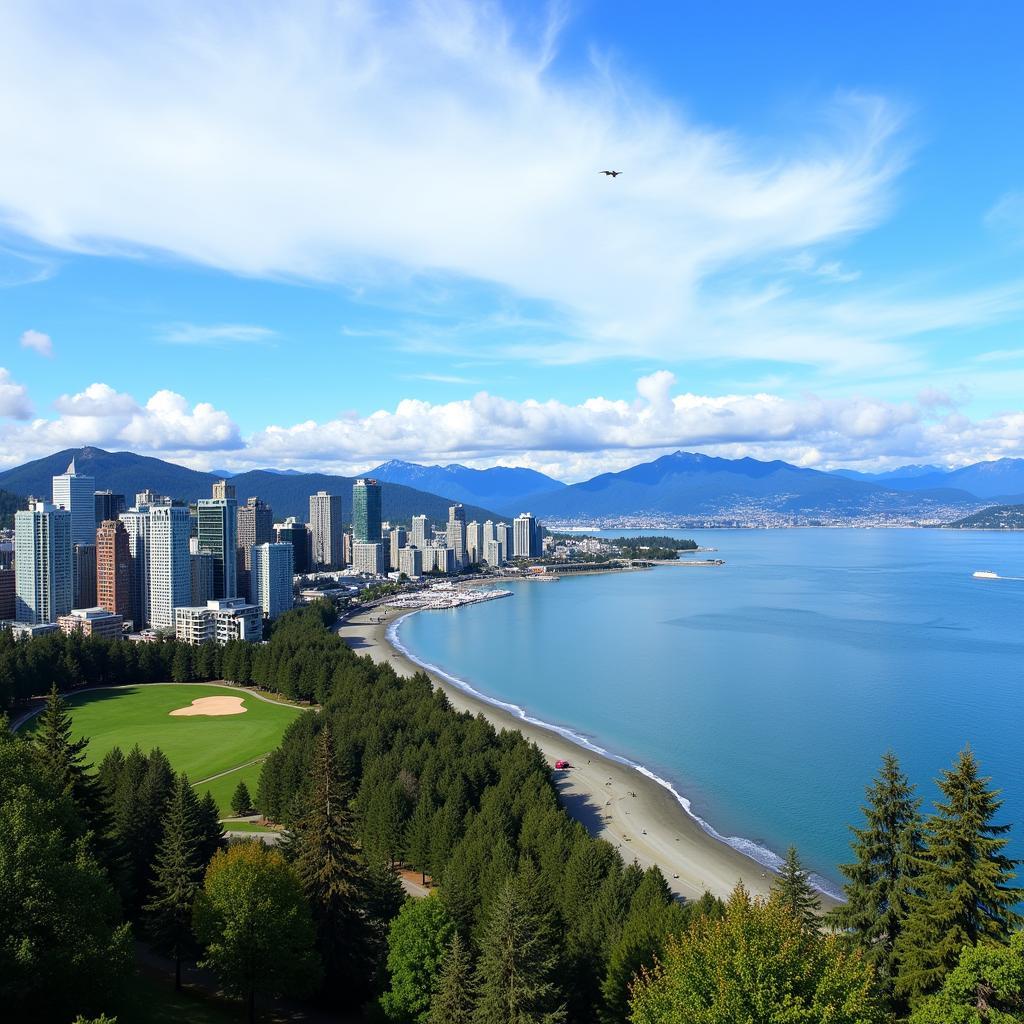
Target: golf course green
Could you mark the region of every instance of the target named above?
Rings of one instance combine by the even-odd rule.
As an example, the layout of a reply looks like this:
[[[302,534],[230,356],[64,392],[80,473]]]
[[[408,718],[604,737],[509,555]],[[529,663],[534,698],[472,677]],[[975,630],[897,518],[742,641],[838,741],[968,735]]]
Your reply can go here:
[[[176,770],[186,772],[198,791],[212,790],[223,813],[229,813],[230,798],[239,779],[244,779],[254,795],[261,765],[253,763],[277,747],[286,728],[304,709],[261,699],[237,688],[205,684],[150,684],[126,687],[97,689],[65,695],[72,717],[73,738],[89,737],[88,760],[97,766],[109,750],[118,745],[125,753],[137,744],[145,752],[159,746]],[[197,699],[226,697],[241,698],[243,713],[210,715],[200,714],[174,715],[170,712],[190,708]],[[26,725],[28,732],[34,728],[35,718]],[[211,778],[209,786],[199,784]]]

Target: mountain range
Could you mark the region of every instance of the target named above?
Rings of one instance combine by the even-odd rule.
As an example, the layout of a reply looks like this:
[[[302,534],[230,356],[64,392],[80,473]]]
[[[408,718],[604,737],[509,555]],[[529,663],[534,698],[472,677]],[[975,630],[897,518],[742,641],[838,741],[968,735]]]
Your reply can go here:
[[[423,466],[395,459],[365,472],[382,481],[383,516],[394,521],[408,521],[413,514],[425,514],[438,523],[445,521],[449,504],[463,502],[468,520],[508,519],[524,509],[552,522],[582,522],[630,518],[755,523],[872,521],[950,521],[973,513],[984,505],[1024,503],[1024,459],[1003,459],[952,470],[918,465],[875,475],[848,471],[822,472],[776,460],[728,459],[680,451],[649,462],[570,485],[530,469],[499,467],[480,470],[459,465]],[[129,500],[145,487],[186,501],[209,495],[217,476],[129,452],[85,448],[66,450],[0,473],[0,488],[19,496],[50,495],[52,475],[62,473],[73,457],[79,472],[95,476],[97,488],[124,493]],[[308,497],[320,489],[342,496],[344,518],[349,518],[353,477],[264,468],[231,476],[240,501],[257,494],[273,507],[276,518],[308,516]]]
[[[838,470],[833,474],[867,482],[878,483],[895,490],[912,491],[943,489],[961,490],[980,498],[997,498],[1024,494],[1024,459],[1006,457],[996,460],[977,463],[953,470],[949,470],[934,466],[908,466],[878,474],[869,474],[848,470]]]
[[[130,505],[135,494],[147,488],[174,498],[189,501],[210,496],[212,484],[222,477],[215,474],[196,471],[173,463],[128,452],[110,452],[94,447],[67,449],[0,473],[0,488],[23,497],[33,495],[49,498],[52,491],[52,477],[64,472],[74,457],[77,472],[95,477],[96,488],[124,494]],[[264,470],[255,470],[229,477],[241,503],[250,495],[257,495],[271,506],[278,521],[292,515],[308,521],[310,495],[322,489],[342,497],[343,517],[347,522],[351,517],[352,477],[313,473],[280,473]],[[407,521],[415,514],[426,514],[436,523],[446,522],[449,508],[456,500],[453,496],[428,493],[396,483],[382,483],[382,514],[385,519]],[[501,519],[499,512],[467,503],[467,519]]]

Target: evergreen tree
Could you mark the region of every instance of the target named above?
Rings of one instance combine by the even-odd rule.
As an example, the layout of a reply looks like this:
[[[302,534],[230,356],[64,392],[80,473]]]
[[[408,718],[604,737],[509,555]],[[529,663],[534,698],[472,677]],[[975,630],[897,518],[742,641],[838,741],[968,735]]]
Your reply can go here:
[[[535,870],[528,864],[506,883],[492,907],[483,931],[476,977],[479,994],[473,1019],[474,1024],[556,1024],[566,1019],[561,989],[556,978],[560,963],[558,939],[553,924],[553,917],[538,881]]]
[[[897,992],[912,998],[937,991],[948,973],[956,966],[963,947],[989,941],[1005,943],[1022,918],[1012,909],[1024,893],[1011,885],[1017,863],[1004,855],[1010,826],[992,822],[1002,804],[997,791],[987,787],[991,779],[980,777],[978,761],[969,749],[963,750],[953,768],[944,772],[937,783],[944,799],[936,803],[936,813],[929,818],[925,837],[926,849],[920,859],[919,895],[915,895],[896,951],[900,959]]]
[[[819,926],[821,904],[819,895],[810,883],[808,873],[803,867],[795,847],[790,845],[784,863],[772,885],[772,897],[808,930],[816,931]]]
[[[220,811],[211,792],[207,789],[198,804],[198,816],[200,836],[200,860],[205,866],[215,854],[225,846],[225,835],[220,820]]]
[[[472,959],[469,951],[458,932],[455,932],[441,966],[428,1017],[428,1024],[472,1024],[475,999],[475,990]]]
[[[55,684],[51,688],[44,708],[38,717],[36,729],[32,735],[33,746],[43,772],[60,791],[68,794],[80,808],[88,825],[98,838],[106,831],[102,800],[95,777],[91,773],[92,765],[86,762],[87,737],[72,741],[72,726],[70,713]]]
[[[244,780],[241,780],[235,790],[231,802],[231,806],[233,813],[237,816],[245,816],[253,813],[253,803],[247,786]]]
[[[154,865],[150,902],[145,906],[150,932],[158,947],[167,952],[175,961],[175,989],[181,989],[181,960],[191,941],[191,924],[194,902],[200,886],[205,863],[201,860],[200,841],[199,803],[186,775],[182,773],[177,777],[166,812],[163,838],[158,848]]]
[[[421,881],[426,885],[426,876],[431,870],[431,855],[432,821],[434,813],[434,805],[431,793],[425,787],[420,796],[413,814],[407,823],[405,841],[406,856],[410,864],[421,872]]]
[[[317,931],[317,941],[329,981],[344,981],[353,991],[364,990],[370,974],[365,953],[366,926],[364,908],[367,892],[366,872],[355,842],[355,828],[350,805],[350,788],[336,752],[330,719],[325,719],[316,740],[309,785],[303,812],[291,831],[290,847],[295,871],[303,891],[311,906]]]
[[[839,867],[847,879],[844,889],[847,901],[830,912],[828,922],[852,934],[855,942],[878,969],[884,984],[890,988],[897,973],[896,945],[904,925],[923,847],[919,802],[894,753],[884,754],[879,776],[866,788],[867,804],[862,808],[865,820],[863,828],[852,827],[854,862]]]

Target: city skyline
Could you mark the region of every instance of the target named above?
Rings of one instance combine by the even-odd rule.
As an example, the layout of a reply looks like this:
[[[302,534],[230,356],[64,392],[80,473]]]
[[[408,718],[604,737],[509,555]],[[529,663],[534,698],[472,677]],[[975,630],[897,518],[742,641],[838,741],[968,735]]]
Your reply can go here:
[[[108,7],[88,32],[76,11],[59,20],[43,6],[7,7],[0,18],[0,81],[23,96],[35,135],[0,170],[0,465],[6,467],[76,443],[142,451],[203,469],[292,468],[353,474],[388,459],[529,466],[571,482],[683,448],[827,467],[883,468],[922,461],[954,466],[1024,451],[1021,242],[1024,238],[1018,96],[1023,76],[1014,47],[1024,15],[1008,4],[979,15],[908,4],[896,12],[877,4],[822,20],[806,4],[769,12],[749,3],[729,11],[656,4],[638,14],[596,5],[398,5],[387,19],[363,3],[238,16],[226,6],[199,20],[185,9]],[[0,114],[6,137],[23,137],[13,111]],[[219,138],[215,159],[195,159],[207,138]],[[281,68],[270,94],[258,68]],[[353,361],[361,367],[359,389],[345,386]]]

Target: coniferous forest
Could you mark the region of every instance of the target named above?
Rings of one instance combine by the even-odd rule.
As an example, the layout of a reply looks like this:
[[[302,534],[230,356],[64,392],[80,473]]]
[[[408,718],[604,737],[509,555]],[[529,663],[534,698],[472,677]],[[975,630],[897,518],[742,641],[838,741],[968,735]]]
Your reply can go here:
[[[162,955],[180,982],[182,964],[199,961],[238,1002],[238,1017],[254,1019],[270,997],[283,997],[373,1021],[426,1024],[629,1021],[639,1024],[871,1024],[904,1019],[916,1024],[1005,1024],[1024,1020],[1024,936],[998,792],[968,749],[939,778],[940,800],[926,810],[893,754],[885,754],[851,833],[851,857],[841,868],[848,900],[825,916],[796,850],[790,850],[769,901],[757,900],[739,887],[727,900],[676,901],[660,871],[626,863],[610,844],[592,838],[562,810],[541,752],[516,733],[498,733],[484,719],[455,711],[424,674],[407,679],[352,653],[331,630],[332,611],[316,604],[281,617],[268,644],[201,648],[49,636],[17,642],[0,632],[0,699],[15,714],[29,696],[50,693],[35,730],[26,737],[0,729],[0,1001],[13,1020],[131,1019],[123,990],[142,948]],[[115,749],[93,766],[86,740],[74,740],[61,692],[87,685],[223,678],[315,702],[320,710],[298,717],[265,765],[257,792],[236,794],[240,809],[252,806],[286,828],[276,849],[252,841],[226,844],[212,799],[197,793],[159,750]],[[433,885],[425,898],[407,898],[395,871],[402,865]]]

